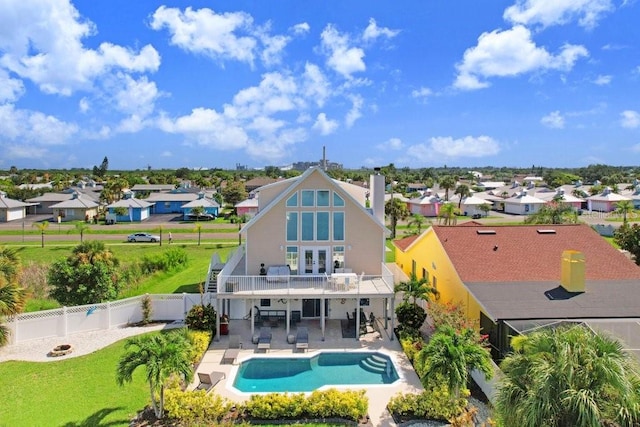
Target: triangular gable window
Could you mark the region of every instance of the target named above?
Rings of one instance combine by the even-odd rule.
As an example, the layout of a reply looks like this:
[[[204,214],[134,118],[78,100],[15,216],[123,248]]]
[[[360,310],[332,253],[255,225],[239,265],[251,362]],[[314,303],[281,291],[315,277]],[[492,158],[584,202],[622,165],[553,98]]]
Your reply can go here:
[[[297,207],[298,203],[298,196],[297,192],[287,199],[286,206],[289,207]]]
[[[333,206],[338,207],[342,207],[345,205],[344,200],[342,197],[335,192],[333,194]]]

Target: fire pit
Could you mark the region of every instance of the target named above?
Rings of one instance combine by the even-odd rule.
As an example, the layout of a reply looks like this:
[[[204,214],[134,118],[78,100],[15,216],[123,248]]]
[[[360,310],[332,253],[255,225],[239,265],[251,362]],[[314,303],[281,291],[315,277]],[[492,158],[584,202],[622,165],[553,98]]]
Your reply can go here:
[[[56,346],[53,350],[51,350],[48,354],[48,356],[53,357],[57,357],[66,355],[72,352],[74,350],[73,349],[72,345],[68,344],[64,344]]]

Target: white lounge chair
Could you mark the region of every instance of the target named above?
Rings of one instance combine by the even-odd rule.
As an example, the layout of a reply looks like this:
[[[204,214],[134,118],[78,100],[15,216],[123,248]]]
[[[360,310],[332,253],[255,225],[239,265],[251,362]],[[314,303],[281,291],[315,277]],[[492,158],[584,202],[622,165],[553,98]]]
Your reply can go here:
[[[214,372],[208,373],[199,372],[197,373],[199,380],[199,384],[196,389],[204,389],[207,393],[212,390],[215,385],[221,380],[225,378],[225,374],[222,372],[212,371]]]
[[[258,350],[262,349],[266,350],[270,349],[270,345],[272,336],[271,329],[270,327],[262,327],[260,330],[260,335],[258,341]]]

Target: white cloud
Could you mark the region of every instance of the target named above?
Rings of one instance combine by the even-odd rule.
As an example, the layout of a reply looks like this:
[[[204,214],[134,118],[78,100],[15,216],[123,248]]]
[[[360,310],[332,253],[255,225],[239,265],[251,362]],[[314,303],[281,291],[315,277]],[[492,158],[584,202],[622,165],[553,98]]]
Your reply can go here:
[[[357,119],[358,120],[362,115],[361,111],[363,104],[363,98],[359,95],[351,95],[349,97],[352,103],[352,108],[348,112],[345,118],[345,124],[347,128],[351,128]]]
[[[600,86],[609,85],[611,82],[613,77],[610,75],[600,75],[592,82],[595,84]]]
[[[298,95],[298,85],[291,76],[275,72],[264,74],[262,80],[259,85],[247,88],[240,91],[234,96],[232,104],[225,105],[225,114],[232,118],[239,119],[251,118],[262,115],[268,116],[280,112],[291,111],[298,107],[302,106],[304,102]]]
[[[620,122],[622,127],[627,128],[636,128],[640,126],[640,113],[636,111],[632,110],[626,110],[621,113],[621,118]]]
[[[318,66],[314,64],[307,63],[305,66],[305,70],[303,76],[303,93],[305,97],[310,100],[314,100],[317,106],[322,108],[324,105],[326,100],[331,94],[331,85]]]
[[[577,20],[580,25],[586,28],[591,29],[595,27],[600,19],[608,12],[612,11],[614,7],[611,0],[517,0],[515,5],[508,7],[504,13],[504,18],[509,21],[515,24],[532,25],[540,25],[544,27],[566,24]]]
[[[155,82],[149,81],[145,75],[136,80],[129,75],[119,75],[119,80],[113,84],[112,92],[114,92],[113,97],[118,111],[128,114],[144,117],[152,113],[154,109],[155,102],[160,95]]]
[[[117,127],[117,132],[128,133],[136,133],[140,131],[145,128],[147,124],[143,117],[136,114],[133,114],[121,120]]]
[[[172,119],[165,116],[161,116],[158,122],[158,127],[165,132],[182,134],[201,145],[221,150],[230,150],[247,147],[249,138],[245,131],[233,121],[211,109],[201,108],[197,108],[192,110],[191,114]]]
[[[411,146],[407,149],[407,154],[415,160],[422,161],[429,161],[434,159],[470,157],[477,158],[495,155],[500,151],[500,147],[497,141],[490,137],[486,136],[472,137],[474,136],[468,136],[458,139],[450,137],[434,137],[430,139],[428,143],[419,144]]]
[[[376,145],[376,148],[380,150],[395,150],[393,151],[401,150],[404,146],[400,138],[390,138],[390,139],[386,141],[383,143]]]
[[[308,33],[310,31],[310,27],[308,23],[307,22],[303,22],[295,25],[291,28],[291,31],[296,35],[300,35]]]
[[[545,126],[551,128],[560,129],[564,128],[565,122],[564,118],[559,111],[554,111],[543,117],[542,116],[541,123]]]
[[[170,43],[190,52],[203,54],[215,59],[223,61],[230,59],[253,64],[257,42],[253,36],[236,34],[242,32],[247,33],[252,29],[253,19],[250,15],[243,12],[233,12],[218,14],[213,10],[206,8],[195,10],[188,6],[183,12],[176,8],[168,8],[162,5],[153,13],[150,25],[153,30],[168,29],[171,35]]]
[[[1,145],[3,152],[3,157],[10,159],[43,159],[47,158],[50,154],[46,148],[40,147],[29,146],[24,144],[9,144],[5,145]]]
[[[78,132],[78,127],[74,124],[64,122],[53,116],[28,110],[16,109],[10,104],[0,105],[0,138],[33,146],[48,145],[61,145],[69,142],[70,138]]]
[[[108,43],[101,43],[97,49],[87,49],[83,44],[83,39],[93,35],[97,32],[94,24],[83,18],[68,0],[9,0],[11,13],[0,16],[0,51],[4,52],[0,57],[0,66],[14,73],[23,79],[31,79],[43,92],[68,96],[77,90],[91,90],[97,78],[114,70],[129,72],[156,71],[160,64],[160,55],[150,44],[145,46],[137,52],[132,49]]]
[[[425,99],[433,95],[433,91],[430,89],[426,87],[422,87],[420,88],[411,92],[411,96],[414,98],[418,98]]]
[[[10,77],[6,71],[0,68],[0,103],[10,102],[14,102],[21,97],[24,92],[24,86],[22,81],[14,78]]]
[[[325,136],[333,133],[339,126],[337,121],[328,119],[325,113],[319,113],[314,124],[313,123],[312,129],[318,131],[321,135]]]
[[[569,71],[580,57],[588,56],[588,52],[583,46],[569,45],[564,45],[559,53],[554,56],[541,47],[537,47],[531,39],[531,32],[523,26],[517,26],[505,31],[495,31],[488,33],[484,33],[479,37],[477,46],[467,49],[464,54],[462,62],[457,65],[458,75],[454,84],[456,88],[469,90],[483,88],[489,85],[486,79],[492,77],[511,77],[534,71],[551,69]]]
[[[322,50],[327,56],[327,65],[332,69],[340,74],[344,77],[350,79],[355,72],[362,72],[366,70],[366,66],[363,60],[365,54],[363,49],[356,47],[350,45],[350,41],[347,35],[340,34],[334,26],[330,24],[326,26],[321,35],[321,46]]]
[[[89,100],[85,97],[82,97],[78,103],[79,112],[86,113],[91,109],[91,105]]]
[[[369,23],[362,36],[364,41],[369,41],[377,39],[379,37],[383,36],[387,38],[392,38],[396,36],[399,32],[399,30],[392,30],[386,27],[378,27],[376,21],[372,18],[370,18]]]

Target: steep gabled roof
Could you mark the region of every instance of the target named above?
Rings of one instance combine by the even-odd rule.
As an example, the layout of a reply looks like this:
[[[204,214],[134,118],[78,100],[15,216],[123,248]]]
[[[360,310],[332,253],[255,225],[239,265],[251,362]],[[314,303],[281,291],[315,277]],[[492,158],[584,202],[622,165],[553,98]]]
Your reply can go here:
[[[559,282],[561,275],[561,258],[563,250],[576,250],[584,253],[586,264],[586,280],[611,280],[640,279],[640,268],[607,242],[590,227],[584,224],[576,225],[533,225],[460,227],[456,226],[440,226],[436,225],[432,227],[462,281],[486,283],[498,282],[547,281]]]

